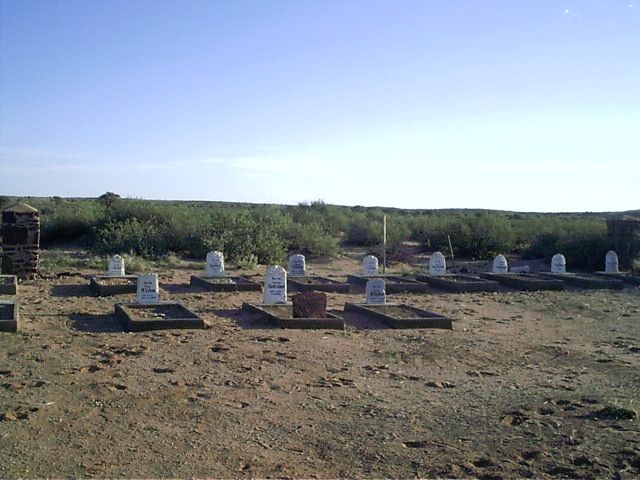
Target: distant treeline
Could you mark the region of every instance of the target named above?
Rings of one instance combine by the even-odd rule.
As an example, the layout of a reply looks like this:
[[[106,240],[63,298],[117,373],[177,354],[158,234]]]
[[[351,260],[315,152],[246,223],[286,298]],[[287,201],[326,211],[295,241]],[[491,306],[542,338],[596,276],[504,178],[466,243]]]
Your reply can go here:
[[[552,214],[470,210],[408,210],[371,207],[350,207],[330,205],[320,201],[289,206],[183,201],[160,201],[124,199],[111,192],[95,199],[21,198],[0,197],[0,209],[18,200],[26,202],[41,211],[41,237],[43,246],[72,243],[84,245],[97,253],[128,253],[150,257],[173,253],[202,259],[209,250],[220,250],[230,262],[270,263],[283,261],[290,252],[298,252],[313,257],[330,257],[338,254],[342,245],[364,246],[373,254],[381,254],[383,215],[387,214],[388,252],[393,255],[404,241],[420,242],[425,251],[449,251],[447,236],[450,236],[456,256],[486,260],[498,253],[519,254],[527,258],[550,258],[554,253],[562,252],[572,267],[599,268],[609,246],[606,234],[606,214]]]

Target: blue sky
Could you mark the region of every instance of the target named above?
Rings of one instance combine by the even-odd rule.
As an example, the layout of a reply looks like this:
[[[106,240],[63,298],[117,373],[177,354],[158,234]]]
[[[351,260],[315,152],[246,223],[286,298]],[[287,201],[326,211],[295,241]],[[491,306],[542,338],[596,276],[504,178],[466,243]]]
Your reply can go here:
[[[0,195],[97,196],[107,191],[138,198],[190,199],[293,204],[322,198],[326,203],[424,208],[487,208],[526,211],[594,211],[640,209],[640,5],[633,0],[560,0],[280,1],[0,0]]]

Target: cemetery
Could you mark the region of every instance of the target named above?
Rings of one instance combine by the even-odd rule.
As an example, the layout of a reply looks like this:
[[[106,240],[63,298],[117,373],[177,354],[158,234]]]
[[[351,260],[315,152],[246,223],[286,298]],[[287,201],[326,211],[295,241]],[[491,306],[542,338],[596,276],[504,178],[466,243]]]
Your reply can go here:
[[[452,329],[452,320],[442,315],[402,304],[387,303],[386,298],[386,285],[384,280],[379,278],[374,278],[367,282],[365,294],[365,303],[357,303],[347,302],[344,308],[345,312],[352,312],[367,316],[382,322],[392,328],[431,328]]]
[[[16,291],[1,290],[0,311],[1,387],[0,425],[20,446],[0,441],[0,473],[9,478],[28,467],[37,476],[151,477],[160,475],[157,466],[177,477],[203,476],[304,477],[433,477],[506,478],[520,476],[587,477],[594,467],[606,478],[623,468],[634,474],[633,426],[639,412],[635,404],[638,377],[640,301],[636,284],[621,281],[633,277],[622,256],[616,269],[613,255],[596,259],[602,271],[590,276],[584,267],[567,274],[567,259],[529,265],[519,257],[511,269],[504,255],[474,262],[478,277],[503,284],[497,292],[449,293],[414,276],[450,280],[466,265],[426,251],[410,258],[390,257],[384,275],[379,261],[362,248],[329,261],[311,256],[281,267],[275,262],[245,265],[237,276],[228,275],[222,254],[198,267],[209,248],[179,266],[148,262],[118,264],[117,252],[104,253],[92,266],[49,266],[46,249],[28,247],[22,269],[2,272]],[[353,290],[334,294],[292,285],[307,279],[347,277]],[[256,279],[253,289],[234,288],[221,295],[192,279],[223,283],[230,278]],[[569,283],[578,276],[617,282],[604,289],[587,288]],[[97,296],[87,294],[93,278],[108,287],[126,280],[127,291],[93,289]],[[601,460],[590,465],[579,455],[583,444]],[[188,453],[187,462],[172,464],[174,447]],[[44,472],[41,458],[55,458],[58,463]],[[560,279],[539,275],[538,270],[552,270]],[[433,272],[423,273],[429,257],[434,258]],[[531,439],[549,452],[535,454]],[[431,457],[452,459],[451,468]]]
[[[106,296],[136,293],[137,289],[137,276],[133,275],[126,275],[125,270],[125,263],[123,258],[119,255],[114,255],[108,259],[107,275],[100,275],[92,276],[90,280],[90,287],[97,296]]]
[[[241,276],[233,276],[225,275],[224,262],[224,257],[223,253],[216,251],[207,253],[205,271],[204,276],[198,276],[192,275],[190,278],[190,285],[200,287],[212,292],[228,292],[251,291],[261,291],[262,289],[259,283]]]
[[[613,278],[608,278],[592,274],[576,273],[570,273],[566,271],[566,260],[563,254],[557,254],[552,257],[550,272],[543,272],[539,273],[542,277],[560,280],[571,286],[593,289],[620,289],[624,288],[624,281]]]
[[[303,292],[310,291],[315,291],[341,293],[349,293],[350,289],[349,285],[329,278],[315,275],[308,275],[306,269],[306,260],[305,255],[297,254],[289,257],[288,266],[288,276],[289,274],[288,285],[289,291]]]
[[[368,255],[363,258],[363,266],[361,274],[347,274],[347,282],[360,287],[364,289],[369,280],[377,278],[385,281],[387,293],[425,293],[429,291],[428,286],[407,276],[388,274],[383,274],[379,273],[379,263],[378,258],[372,255]]]
[[[504,255],[498,255],[494,258],[492,272],[483,272],[479,273],[480,277],[489,280],[495,281],[503,285],[525,291],[554,290],[560,290],[564,289],[564,282],[561,280],[543,278],[537,275],[526,272],[515,272],[509,270],[508,263]]]
[[[115,305],[115,314],[123,320],[126,331],[134,332],[163,329],[199,329],[206,328],[203,320],[179,302],[160,302],[158,276],[155,274],[146,274],[137,276],[137,303],[120,303]]]

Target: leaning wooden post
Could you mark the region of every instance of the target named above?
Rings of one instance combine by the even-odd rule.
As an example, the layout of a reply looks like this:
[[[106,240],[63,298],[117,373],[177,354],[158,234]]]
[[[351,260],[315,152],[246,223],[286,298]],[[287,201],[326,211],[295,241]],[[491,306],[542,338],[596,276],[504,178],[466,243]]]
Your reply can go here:
[[[387,236],[386,215],[383,215],[383,274],[387,273],[386,272],[386,252]]]
[[[452,268],[454,271],[455,273],[455,259],[453,251],[452,244],[449,233],[447,236],[450,249],[451,256],[452,260]]]

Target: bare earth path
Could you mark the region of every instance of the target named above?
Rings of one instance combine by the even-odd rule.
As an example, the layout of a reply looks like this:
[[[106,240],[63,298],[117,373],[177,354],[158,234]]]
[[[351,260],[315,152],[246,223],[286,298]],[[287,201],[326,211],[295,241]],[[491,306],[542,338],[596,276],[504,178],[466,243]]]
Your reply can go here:
[[[453,317],[454,331],[393,330],[349,313],[346,332],[277,330],[238,310],[243,301],[260,301],[261,293],[215,294],[188,287],[190,270],[159,272],[163,300],[178,299],[209,322],[210,329],[124,333],[114,313],[114,302],[134,299],[133,295],[99,298],[90,294],[87,277],[91,272],[23,283],[20,287],[22,333],[0,333],[0,477],[320,477],[637,478],[640,474],[640,419],[618,418],[640,410],[640,292],[630,287],[623,291],[505,292],[486,294],[411,294],[390,296],[390,301],[403,302]],[[359,269],[357,262],[344,259],[334,264],[309,265],[310,271],[340,278]],[[341,311],[345,301],[360,301],[362,294],[329,294],[330,308]]]

